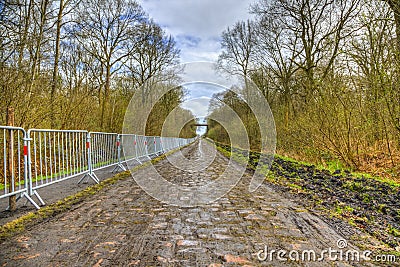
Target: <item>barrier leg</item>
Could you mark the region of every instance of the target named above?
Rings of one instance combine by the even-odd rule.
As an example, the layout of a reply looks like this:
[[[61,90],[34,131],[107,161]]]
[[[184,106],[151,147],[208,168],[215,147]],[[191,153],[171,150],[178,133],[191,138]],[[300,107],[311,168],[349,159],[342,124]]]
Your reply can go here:
[[[118,163],[112,171],[113,174],[115,172],[119,170],[117,169],[121,169],[122,171],[126,171],[126,168],[122,165],[121,158],[121,148],[120,141],[120,137],[118,134],[117,141],[117,145]]]
[[[88,172],[78,181],[78,185],[79,184],[84,181],[85,181],[86,184],[90,178],[91,179],[96,183],[98,184],[100,182],[99,179],[93,171],[92,163],[91,158],[91,138],[90,133],[88,133],[87,138],[86,146],[88,159]]]

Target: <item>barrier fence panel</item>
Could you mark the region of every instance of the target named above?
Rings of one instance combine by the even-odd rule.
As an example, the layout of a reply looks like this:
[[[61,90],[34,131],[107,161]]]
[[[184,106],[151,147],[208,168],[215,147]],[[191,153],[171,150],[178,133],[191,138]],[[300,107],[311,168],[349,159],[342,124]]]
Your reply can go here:
[[[118,156],[117,152],[118,148],[117,144],[118,134],[114,133],[110,133],[90,132],[91,140],[90,139],[92,162],[93,170],[99,170],[113,165],[118,163]]]
[[[29,142],[29,172],[30,182],[29,195],[35,194],[43,205],[44,203],[37,193],[36,189],[80,175],[85,174],[88,170],[88,159],[85,146],[87,131],[55,130],[30,129],[28,132]]]
[[[116,170],[119,168],[125,171],[126,169],[123,165],[122,163],[126,163],[130,161],[135,160],[139,162],[141,164],[137,157],[137,146],[138,148],[136,135],[132,134],[119,134],[118,137],[118,158],[119,164],[113,169]]]
[[[86,145],[89,164],[89,168],[87,173],[80,179],[78,183],[80,183],[86,179],[84,178],[90,178],[99,184],[99,180],[94,171],[103,169],[112,166],[119,164],[118,155],[118,133],[90,132],[89,132],[86,139],[87,140]]]
[[[174,148],[174,142],[173,138],[168,138],[169,146],[169,150],[173,150]]]
[[[118,134],[117,137],[116,145],[117,147],[117,158],[118,162],[116,166],[115,167],[112,172],[114,172],[118,170],[119,169],[123,170],[121,171],[126,171],[126,169],[123,165],[122,152],[121,135]]]
[[[146,138],[147,148],[148,156],[154,155],[156,151],[155,148],[155,138],[152,136],[147,136]]]
[[[179,147],[179,139],[177,138],[173,138],[172,142],[173,140],[173,149],[175,149]]]
[[[132,160],[136,160],[137,158],[137,144],[136,135],[132,134],[119,134],[120,138],[121,154],[121,161],[126,162]]]
[[[171,150],[175,149],[177,146],[176,142],[177,144],[177,140],[173,138],[169,139],[171,140]]]
[[[0,126],[0,141],[3,146],[3,150],[0,156],[0,199],[12,196],[25,197],[39,210],[39,206],[32,200],[31,196],[35,195],[41,204],[45,204],[38,193],[37,189],[78,176],[83,175],[79,182],[90,178],[99,184],[99,180],[94,171],[115,165],[114,171],[118,169],[126,170],[123,164],[134,159],[141,164],[140,159],[145,157],[151,159],[150,155],[158,155],[193,142],[195,138],[189,139],[166,137],[143,136],[139,135],[80,131],[81,130],[64,130],[30,129],[27,133],[23,128],[4,126]]]
[[[136,137],[137,155],[137,159],[140,160],[140,158],[146,157],[149,158],[148,154],[147,143],[147,139],[145,136],[137,135]]]
[[[171,146],[171,150],[173,150],[177,147],[176,143],[176,139],[172,138],[170,138]]]
[[[28,138],[26,132],[22,127],[0,126],[0,141],[3,148],[0,157],[1,162],[0,165],[0,199],[3,198],[19,195],[18,199],[24,197],[37,208],[40,208],[32,199],[28,193],[29,176],[28,161]]]
[[[168,152],[168,142],[166,137],[160,137],[161,141],[161,148],[163,152],[163,153]]]
[[[155,137],[155,151],[157,155],[161,155],[163,152],[162,148],[162,144],[161,137]]]

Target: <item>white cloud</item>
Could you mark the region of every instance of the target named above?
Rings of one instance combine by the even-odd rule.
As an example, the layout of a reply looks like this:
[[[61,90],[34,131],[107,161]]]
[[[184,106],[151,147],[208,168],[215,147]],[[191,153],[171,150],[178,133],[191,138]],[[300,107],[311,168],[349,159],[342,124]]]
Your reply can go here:
[[[203,60],[214,61],[217,59],[220,52],[220,37],[222,32],[228,27],[240,20],[246,20],[252,16],[248,13],[250,4],[255,0],[141,0],[140,3],[145,11],[170,34],[175,37],[179,48],[181,49],[181,56],[182,62],[187,62]]]
[[[208,113],[208,107],[210,99],[209,97],[201,97],[197,98],[193,98],[188,100],[181,104],[184,109],[190,110],[195,116],[199,118],[206,117]]]
[[[226,90],[226,88],[218,85],[207,83],[201,82],[197,82],[195,83],[183,84],[184,88],[188,90],[189,95],[188,100],[200,98],[210,98],[215,94],[220,92]]]

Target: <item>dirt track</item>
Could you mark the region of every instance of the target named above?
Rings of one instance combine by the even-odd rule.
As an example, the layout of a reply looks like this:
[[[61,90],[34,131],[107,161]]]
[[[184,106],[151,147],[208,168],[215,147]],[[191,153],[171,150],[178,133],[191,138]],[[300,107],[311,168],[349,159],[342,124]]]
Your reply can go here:
[[[337,241],[349,237],[340,235],[335,228],[290,199],[276,192],[265,183],[256,192],[251,193],[247,190],[250,178],[246,174],[236,187],[224,197],[212,204],[204,207],[182,208],[164,204],[146,194],[130,177],[97,194],[72,209],[3,242],[0,246],[0,266],[244,266],[374,266],[368,262],[325,261],[321,262],[303,261],[291,262],[278,260],[275,252],[272,262],[268,259],[264,261],[257,259],[256,253],[267,246],[269,250],[295,250],[301,253],[304,250],[315,250],[318,258],[320,251],[330,248],[338,250]],[[156,168],[168,179],[173,182],[193,186],[212,180],[225,169],[228,160],[218,153],[211,165],[199,172],[176,170],[166,159],[156,163]],[[186,158],[196,159],[200,163],[208,158],[208,153],[215,152],[211,145],[203,141],[186,148],[182,151]],[[136,176],[148,177],[147,167],[137,171]],[[349,244],[343,251],[350,249],[364,250]],[[364,246],[368,246],[375,242],[371,239]],[[362,239],[370,239],[366,236]]]

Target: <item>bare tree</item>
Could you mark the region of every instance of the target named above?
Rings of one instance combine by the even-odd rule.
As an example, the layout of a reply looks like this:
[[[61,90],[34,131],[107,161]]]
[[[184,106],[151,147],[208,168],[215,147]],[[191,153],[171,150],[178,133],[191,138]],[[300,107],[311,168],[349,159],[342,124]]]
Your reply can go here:
[[[222,33],[222,38],[221,45],[223,50],[218,60],[218,66],[228,72],[234,74],[239,74],[244,77],[248,77],[249,73],[252,69],[253,55],[255,51],[256,35],[255,37],[253,26],[255,25],[249,20],[245,22],[241,21],[236,23],[233,27],[228,29]]]
[[[295,1],[275,0],[271,1],[263,0],[251,8],[253,12],[265,20],[273,20],[275,25],[280,29],[285,31],[285,38],[280,39],[280,45],[281,49],[292,49],[291,53],[295,64],[304,72],[306,89],[308,95],[312,95],[315,90],[319,90],[316,84],[316,78],[321,81],[324,80],[331,71],[335,60],[345,39],[350,36],[354,30],[349,23],[358,15],[358,6],[359,0],[342,0],[338,1],[328,0],[307,0]]]
[[[178,63],[179,51],[176,47],[175,41],[171,36],[167,36],[161,28],[151,20],[140,25],[132,53],[128,57],[127,68],[128,72],[127,74],[133,79],[135,86],[140,87],[142,91],[141,95],[143,104],[149,94],[149,91],[152,85],[158,82],[165,82],[174,78],[174,72],[169,72],[169,68],[177,64]]]
[[[75,26],[75,32],[82,47],[99,61],[104,69],[104,95],[101,102],[101,111],[100,128],[110,127],[109,122],[106,126],[105,121],[107,115],[110,98],[111,77],[122,67],[125,60],[135,47],[130,44],[134,38],[137,31],[137,27],[145,18],[144,12],[138,4],[132,0],[98,0],[94,1],[88,1],[83,3],[77,17],[77,22]]]
[[[268,76],[269,85],[265,94],[275,89],[283,99],[285,110],[285,125],[288,126],[291,110],[294,114],[293,100],[292,97],[296,94],[295,77],[295,73],[301,68],[295,63],[299,54],[296,49],[300,42],[300,38],[297,36],[290,37],[289,29],[284,27],[272,17],[263,16],[260,17],[256,27],[257,39],[256,60],[261,72]],[[286,40],[286,38],[290,38],[290,40]]]
[[[50,97],[50,116],[51,128],[55,128],[56,124],[55,113],[56,113],[55,109],[56,105],[56,93],[58,84],[59,72],[59,65],[61,50],[60,46],[62,37],[61,32],[62,28],[69,22],[67,21],[63,22],[63,17],[71,13],[73,9],[71,8],[67,11],[67,7],[72,4],[77,5],[79,1],[75,3],[71,0],[59,0],[58,5],[58,9],[55,22],[56,28],[56,32],[54,44],[54,61],[53,65],[51,86]]]

